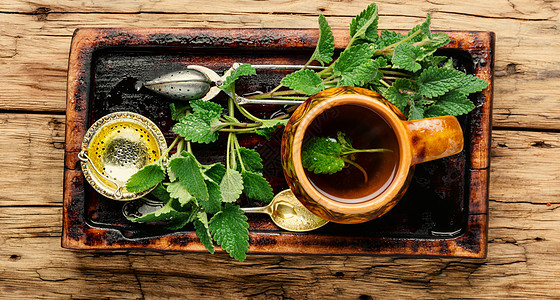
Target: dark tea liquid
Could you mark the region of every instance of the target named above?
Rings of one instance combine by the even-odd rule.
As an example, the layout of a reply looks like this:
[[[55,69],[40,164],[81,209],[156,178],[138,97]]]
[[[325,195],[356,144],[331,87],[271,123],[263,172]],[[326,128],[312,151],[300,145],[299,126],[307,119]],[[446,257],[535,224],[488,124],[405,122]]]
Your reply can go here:
[[[305,169],[306,174],[314,187],[321,193],[330,198],[340,202],[351,203],[360,203],[371,199],[379,195],[389,187],[397,173],[399,158],[399,148],[398,141],[390,125],[375,111],[365,106],[350,104],[333,107],[323,112],[312,121],[305,134],[304,143],[314,136],[327,137],[336,137],[337,131],[341,131],[351,138],[353,147],[357,149],[387,148],[394,152],[368,153],[357,153],[355,161],[365,169],[368,175],[368,181],[364,182],[363,173],[355,167],[347,163],[342,171],[332,174],[315,174]]]

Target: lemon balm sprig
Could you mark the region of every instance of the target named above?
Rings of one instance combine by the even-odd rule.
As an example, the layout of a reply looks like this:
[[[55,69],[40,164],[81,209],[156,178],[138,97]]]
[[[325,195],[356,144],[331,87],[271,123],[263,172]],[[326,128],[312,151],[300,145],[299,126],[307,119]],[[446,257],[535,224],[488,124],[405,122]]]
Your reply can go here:
[[[305,143],[302,150],[302,164],[307,170],[317,174],[333,174],[339,172],[348,165],[355,167],[363,174],[364,182],[368,182],[368,176],[366,170],[356,162],[356,154],[361,153],[372,153],[393,152],[392,150],[383,148],[367,149],[357,149],[353,147],[351,139],[343,132],[338,131],[335,138],[331,137],[314,137]]]

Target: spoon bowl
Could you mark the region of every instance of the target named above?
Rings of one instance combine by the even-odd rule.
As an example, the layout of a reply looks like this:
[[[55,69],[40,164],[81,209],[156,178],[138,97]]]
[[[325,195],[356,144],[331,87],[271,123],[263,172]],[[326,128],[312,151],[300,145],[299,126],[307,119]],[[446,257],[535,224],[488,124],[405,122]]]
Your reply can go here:
[[[322,227],[329,222],[315,215],[302,205],[292,192],[290,189],[279,192],[268,205],[263,207],[243,208],[241,209],[247,213],[261,213],[268,214],[276,225],[285,230],[295,232],[304,232],[313,230]]]

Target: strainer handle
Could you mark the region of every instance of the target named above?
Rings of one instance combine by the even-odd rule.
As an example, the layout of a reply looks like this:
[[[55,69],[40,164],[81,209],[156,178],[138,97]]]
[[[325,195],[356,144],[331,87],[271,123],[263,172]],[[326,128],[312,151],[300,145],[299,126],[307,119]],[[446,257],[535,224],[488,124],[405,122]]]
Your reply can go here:
[[[120,185],[119,184],[119,183],[109,178],[100,172],[93,163],[89,156],[87,154],[87,150],[83,149],[78,153],[78,159],[83,162],[89,163],[97,174],[102,177],[109,182],[115,185],[116,187],[115,192],[114,190],[113,195],[117,201],[118,200],[121,199],[123,195],[122,191],[124,187]]]

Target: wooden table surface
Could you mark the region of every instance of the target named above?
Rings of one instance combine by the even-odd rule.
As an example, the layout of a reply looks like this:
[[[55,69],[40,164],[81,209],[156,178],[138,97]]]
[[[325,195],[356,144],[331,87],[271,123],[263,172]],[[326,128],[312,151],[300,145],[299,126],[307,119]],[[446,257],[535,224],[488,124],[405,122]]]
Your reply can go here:
[[[66,77],[69,48],[73,31],[79,27],[197,27],[222,28],[316,28],[317,14],[324,13],[333,27],[346,28],[352,18],[368,5],[368,1],[325,0],[305,1],[275,0],[209,1],[149,0],[141,1],[5,0],[0,4],[0,298],[219,298],[342,298],[346,299],[397,298],[560,298],[560,141],[560,0],[475,0],[471,1],[437,0],[380,1],[380,28],[409,29],[431,12],[433,29],[494,31],[496,35],[495,89],[491,159],[489,235],[488,258],[483,260],[386,257],[251,255],[242,264],[225,254],[166,253],[142,251],[95,252],[66,250],[60,247],[62,220],[62,188]]]

